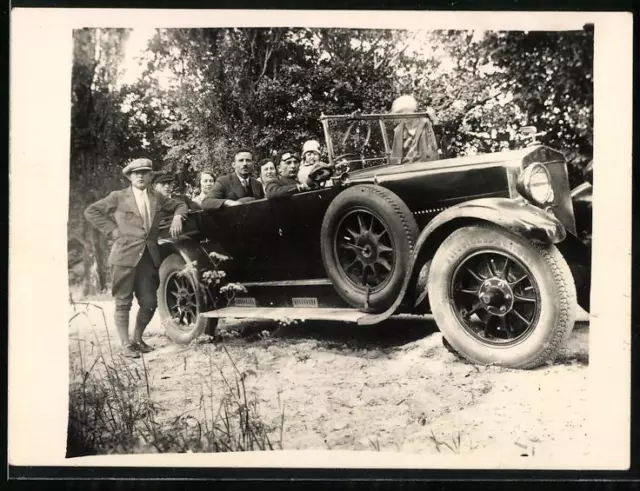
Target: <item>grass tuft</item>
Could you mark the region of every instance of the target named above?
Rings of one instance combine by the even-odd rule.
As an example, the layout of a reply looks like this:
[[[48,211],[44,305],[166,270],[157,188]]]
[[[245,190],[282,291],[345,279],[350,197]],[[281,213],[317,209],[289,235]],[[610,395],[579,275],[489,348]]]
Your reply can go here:
[[[214,363],[211,349],[209,353],[210,372],[204,377],[197,407],[169,420],[161,420],[159,416],[163,408],[153,400],[153,389],[150,369],[143,355],[139,362],[124,358],[114,351],[107,330],[107,347],[101,346],[95,327],[92,323],[96,340],[89,343],[79,338],[70,360],[69,415],[67,442],[67,457],[119,453],[166,453],[249,451],[282,449],[282,438],[284,423],[284,406],[277,424],[269,426],[261,419],[257,395],[251,395],[246,382],[247,374],[239,370],[224,346],[224,351],[233,368],[232,376],[227,375]],[[87,302],[74,302],[70,323],[81,318],[92,324],[89,309],[98,309],[102,312],[103,328],[107,329],[106,317],[100,306]]]

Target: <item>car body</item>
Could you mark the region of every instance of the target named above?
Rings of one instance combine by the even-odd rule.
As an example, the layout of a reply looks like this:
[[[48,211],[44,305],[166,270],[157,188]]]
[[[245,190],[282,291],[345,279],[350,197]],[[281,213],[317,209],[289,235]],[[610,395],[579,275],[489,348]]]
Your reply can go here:
[[[471,361],[529,369],[553,358],[573,327],[576,301],[588,312],[590,288],[590,215],[583,213],[591,193],[587,184],[572,197],[564,156],[557,150],[535,143],[521,149],[483,155],[399,164],[391,163],[391,137],[397,116],[353,114],[321,117],[330,164],[336,171],[331,179],[315,188],[283,199],[262,199],[234,207],[190,212],[182,237],[171,239],[166,232],[160,242],[171,267],[161,268],[160,311],[174,341],[186,342],[224,317],[325,319],[374,324],[397,314],[432,315],[454,349]],[[189,292],[193,312],[185,318],[176,302],[176,289]],[[241,284],[243,290],[230,297],[220,294],[220,287],[227,282]],[[203,273],[212,270],[224,270],[224,281],[203,282]],[[180,265],[196,265],[187,276],[178,271]],[[576,224],[575,206],[580,207],[580,231]],[[415,113],[402,118],[424,118],[427,114]],[[456,257],[457,271],[446,257]],[[229,257],[221,266],[214,258]],[[484,313],[468,314],[474,308]],[[467,237],[477,237],[469,244]]]

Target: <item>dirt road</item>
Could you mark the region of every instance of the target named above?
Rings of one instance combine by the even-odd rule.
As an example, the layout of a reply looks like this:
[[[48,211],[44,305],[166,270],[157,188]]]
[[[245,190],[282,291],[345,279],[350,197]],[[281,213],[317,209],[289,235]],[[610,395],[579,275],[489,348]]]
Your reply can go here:
[[[570,447],[575,455],[588,453],[586,429],[587,407],[588,328],[586,321],[578,323],[566,348],[555,364],[531,371],[518,371],[492,367],[478,367],[461,361],[442,346],[440,334],[432,322],[396,321],[368,328],[326,323],[308,323],[278,328],[271,336],[258,336],[264,326],[254,326],[248,330],[255,334],[225,341],[224,346],[244,377],[247,387],[258,400],[261,417],[269,424],[278,422],[284,409],[285,419],[282,437],[283,449],[321,449],[401,451],[415,453],[494,453],[504,456],[551,456]],[[161,417],[171,418],[188,411],[196,411],[208,377],[222,390],[221,372],[229,374],[233,369],[228,356],[220,344],[175,345],[164,335],[157,316],[147,330],[148,342],[157,349],[145,357],[151,378],[152,398],[163,407]],[[77,357],[78,345],[90,351],[94,342],[106,347],[108,336],[115,343],[111,302],[96,302],[104,308],[109,327],[108,335],[99,311],[92,308],[90,316],[95,327],[81,315],[70,326],[70,354]],[[239,325],[222,324],[220,330],[232,330]]]

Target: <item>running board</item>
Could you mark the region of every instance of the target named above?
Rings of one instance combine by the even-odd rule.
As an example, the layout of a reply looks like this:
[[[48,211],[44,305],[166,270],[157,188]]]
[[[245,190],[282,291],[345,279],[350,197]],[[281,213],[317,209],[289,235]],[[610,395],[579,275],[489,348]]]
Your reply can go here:
[[[224,318],[247,319],[280,320],[286,319],[301,320],[320,320],[346,322],[362,324],[368,324],[365,319],[375,316],[354,309],[342,308],[324,308],[284,307],[280,308],[274,307],[227,307],[222,309],[205,312],[200,315],[204,317],[224,319]],[[432,319],[432,315],[423,315],[417,316],[405,314],[390,316],[393,318],[411,318]]]
[[[301,307],[285,307],[281,308],[273,307],[227,307],[220,309],[207,312],[200,314],[204,317],[217,318],[244,318],[274,320],[290,319],[303,320],[321,320],[351,322],[358,322],[359,319],[369,314],[353,309],[343,308],[321,308],[313,307],[309,308]]]

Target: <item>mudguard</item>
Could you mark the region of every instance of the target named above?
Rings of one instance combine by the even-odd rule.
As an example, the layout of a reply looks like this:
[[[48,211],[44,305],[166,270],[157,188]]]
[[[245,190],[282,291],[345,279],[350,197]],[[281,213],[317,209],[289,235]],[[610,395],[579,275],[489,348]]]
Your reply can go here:
[[[407,294],[415,289],[418,278],[416,264],[421,265],[433,257],[437,248],[452,231],[462,226],[480,222],[492,223],[509,230],[521,236],[551,244],[560,243],[567,237],[567,230],[557,219],[523,199],[499,198],[483,198],[462,203],[451,207],[442,212],[429,222],[418,238],[403,286],[398,297],[391,307],[384,312],[366,316],[358,320],[358,324],[371,325],[383,321],[395,313],[405,301]]]
[[[571,197],[573,206],[576,223],[576,228],[578,236],[584,241],[590,242],[592,233],[592,202],[593,188],[591,184],[587,182],[585,182],[573,189],[571,193]]]
[[[165,238],[158,241],[162,255],[163,260],[169,255],[173,253],[178,253],[187,264],[195,262],[195,271],[199,272],[213,268],[214,266],[208,254],[199,243],[189,236],[182,235],[176,238]],[[198,285],[200,295],[205,304],[212,308],[208,295],[205,292],[200,282],[199,275],[194,272],[193,275],[194,284]]]

